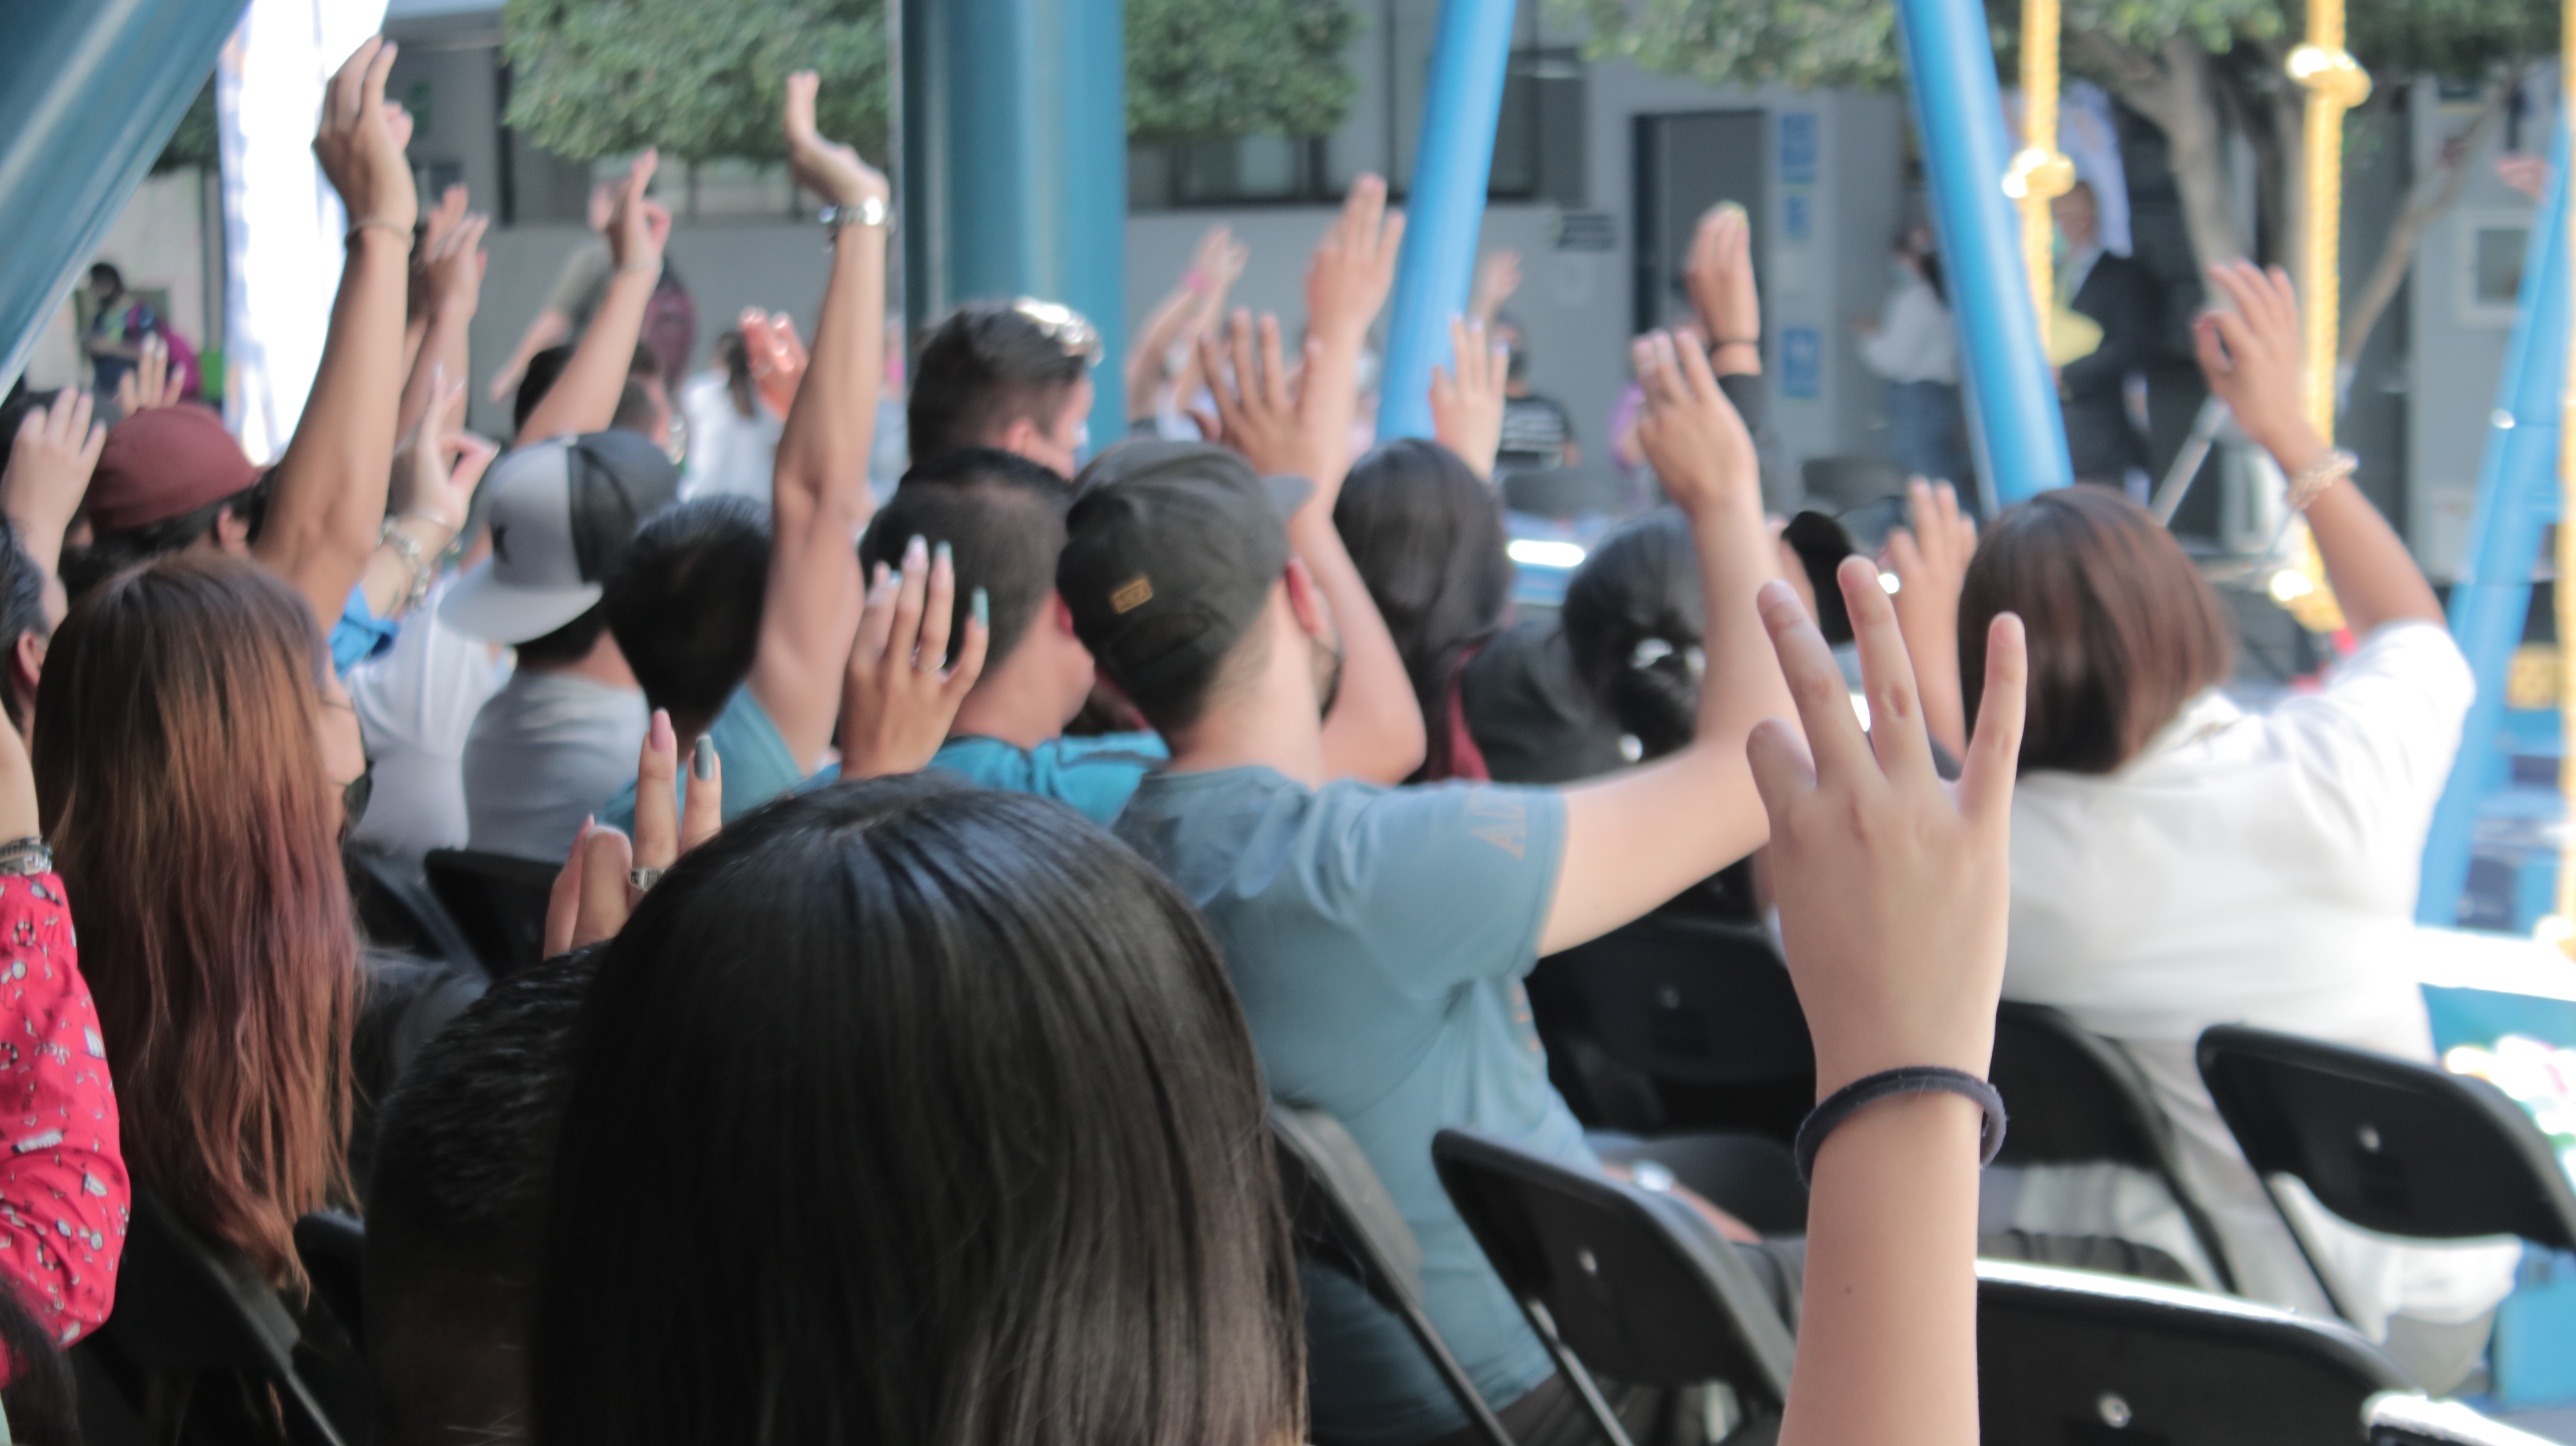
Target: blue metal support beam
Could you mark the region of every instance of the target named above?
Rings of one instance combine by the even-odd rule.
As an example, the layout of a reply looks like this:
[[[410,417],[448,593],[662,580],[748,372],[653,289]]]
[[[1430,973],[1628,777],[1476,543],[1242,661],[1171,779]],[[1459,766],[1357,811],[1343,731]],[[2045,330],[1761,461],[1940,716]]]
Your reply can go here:
[[[1428,393],[1433,367],[1451,361],[1450,321],[1467,307],[1489,181],[1495,135],[1512,41],[1515,0],[1443,0],[1428,80],[1411,187],[1405,200],[1407,226],[1390,313],[1378,427],[1380,441],[1433,435]]]
[[[1126,178],[1125,57],[1121,0],[902,0],[900,17],[903,168],[901,204],[908,322],[915,332],[960,302],[1025,295],[1072,306],[1101,330],[1105,364],[1095,369],[1091,433],[1100,446],[1124,433],[1123,357]]]
[[[2506,781],[2501,737],[2505,722],[2505,684],[2512,654],[2521,642],[2546,526],[2559,515],[2559,426],[2568,364],[2570,298],[2567,227],[2569,126],[2563,117],[2554,143],[2550,180],[2528,239],[2521,291],[2484,451],[2466,555],[2449,600],[2450,625],[2478,683],[2448,786],[2436,810],[2425,850],[2417,911],[2419,923],[2455,927],[2467,885],[2476,823],[2484,801]]]
[[[15,379],[46,320],[61,303],[204,83],[243,6],[235,0],[0,0],[0,167],[0,216],[8,217],[8,243],[0,246],[0,384]]]
[[[1935,226],[1959,330],[1974,458],[1998,505],[2007,505],[2074,480],[2061,413],[2041,339],[2022,254],[2017,215],[2001,187],[2010,158],[1985,6],[1977,0],[1897,0],[1898,31]]]

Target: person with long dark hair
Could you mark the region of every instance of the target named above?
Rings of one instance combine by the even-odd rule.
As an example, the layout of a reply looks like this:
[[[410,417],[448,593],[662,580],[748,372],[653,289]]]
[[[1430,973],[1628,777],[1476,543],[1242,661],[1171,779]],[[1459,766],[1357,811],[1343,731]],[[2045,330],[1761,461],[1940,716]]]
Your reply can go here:
[[[1424,718],[1428,756],[1408,782],[1488,777],[1460,703],[1460,676],[1467,662],[1508,623],[1513,578],[1499,497],[1460,455],[1437,442],[1407,438],[1379,447],[1354,464],[1334,505],[1333,522],[1395,641]]]
[[[1060,805],[921,774],[837,785],[755,812],[677,862],[609,945],[583,1017],[545,1236],[533,1342],[535,1434],[551,1446],[894,1441],[980,1446],[1040,1439],[1075,1446],[1278,1446],[1306,1438],[1297,1291],[1252,1043],[1211,936],[1184,899],[1134,855]]]

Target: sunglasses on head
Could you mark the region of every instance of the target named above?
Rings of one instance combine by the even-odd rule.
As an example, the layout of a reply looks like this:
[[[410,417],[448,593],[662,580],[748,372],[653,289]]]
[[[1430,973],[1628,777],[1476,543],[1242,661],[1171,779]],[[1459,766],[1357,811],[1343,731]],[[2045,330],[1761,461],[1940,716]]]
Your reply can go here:
[[[1096,328],[1078,312],[1060,304],[1023,297],[1012,302],[1012,311],[1033,324],[1043,335],[1063,348],[1068,355],[1083,357],[1087,363],[1096,365],[1102,357],[1102,340]]]

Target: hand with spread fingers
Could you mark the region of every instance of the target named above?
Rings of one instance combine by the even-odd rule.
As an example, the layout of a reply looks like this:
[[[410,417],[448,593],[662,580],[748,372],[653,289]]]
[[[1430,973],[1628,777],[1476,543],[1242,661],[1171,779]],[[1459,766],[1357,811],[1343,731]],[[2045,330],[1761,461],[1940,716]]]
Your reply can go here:
[[[1892,602],[1922,691],[1925,720],[1934,739],[1955,756],[1966,747],[1965,717],[1958,668],[1957,628],[1960,593],[1977,538],[1974,518],[1960,509],[1954,487],[1916,477],[1908,481],[1908,525],[1891,530],[1886,543],[1887,564],[1900,583]]]
[[[980,676],[990,639],[984,589],[974,589],[953,665],[947,659],[956,607],[956,581],[951,549],[944,541],[933,550],[920,536],[909,540],[899,575],[880,565],[867,598],[846,674],[840,718],[843,778],[864,778],[916,771],[927,765],[945,739],[959,707]]]
[[[2204,312],[2193,323],[2195,353],[2211,390],[2228,404],[2238,424],[2257,444],[2285,459],[2323,451],[2326,445],[2304,415],[2301,396],[2304,361],[2296,291],[2287,274],[2278,267],[2266,270],[2242,261],[2210,266],[2209,277],[2234,310]]]
[[[1306,283],[1310,331],[1328,343],[1362,338],[1384,305],[1391,290],[1405,226],[1403,213],[1388,211],[1385,181],[1373,175],[1363,175],[1354,183],[1343,208],[1328,229],[1312,257]]]
[[[114,397],[119,417],[131,416],[143,410],[179,405],[186,378],[184,368],[172,369],[168,345],[158,333],[146,334],[140,344],[137,365],[119,378]]]
[[[475,488],[498,451],[496,445],[464,428],[465,384],[446,380],[443,363],[432,363],[432,402],[428,414],[398,448],[388,494],[395,523],[411,520],[435,524],[445,529],[445,537],[423,540],[435,543],[432,551],[445,548],[461,532],[467,517]]]
[[[0,512],[18,529],[20,542],[45,578],[49,615],[59,618],[68,603],[57,575],[62,541],[79,510],[104,445],[107,427],[93,420],[93,398],[85,388],[60,388],[49,407],[29,410],[12,440],[6,468],[0,470]]]
[[[1217,409],[1215,415],[1197,414],[1204,434],[1243,454],[1255,470],[1266,475],[1293,475],[1316,479],[1338,471],[1327,454],[1332,444],[1307,413],[1313,394],[1298,389],[1283,355],[1279,319],[1265,312],[1256,325],[1249,312],[1237,310],[1225,332],[1199,339],[1202,372]],[[1321,350],[1322,342],[1309,338],[1299,372],[1308,369]]]
[[[1638,441],[1667,495],[1686,513],[1695,515],[1730,501],[1759,503],[1759,466],[1752,439],[1735,408],[1720,389],[1699,337],[1657,330],[1632,342],[1632,359],[1646,405],[1638,426]]]
[[[719,832],[722,824],[722,766],[711,741],[702,736],[693,749],[685,806],[677,790],[677,739],[666,711],[655,710],[639,759],[634,837],[587,821],[550,893],[544,949],[548,958],[616,936],[643,896],[679,858]]]
[[[1506,400],[1507,348],[1490,339],[1482,319],[1472,316],[1451,319],[1455,370],[1435,366],[1430,392],[1435,438],[1465,461],[1480,478],[1491,480],[1501,435]]]
[[[1521,259],[1517,252],[1506,249],[1491,253],[1480,263],[1471,298],[1469,315],[1489,327],[1511,296],[1515,295],[1522,283]]]
[[[404,151],[410,135],[411,120],[398,104],[387,101],[383,91],[398,48],[380,37],[371,37],[356,50],[327,85],[322,117],[313,145],[319,164],[342,202],[352,228],[371,227],[408,236],[418,216],[418,189]]]

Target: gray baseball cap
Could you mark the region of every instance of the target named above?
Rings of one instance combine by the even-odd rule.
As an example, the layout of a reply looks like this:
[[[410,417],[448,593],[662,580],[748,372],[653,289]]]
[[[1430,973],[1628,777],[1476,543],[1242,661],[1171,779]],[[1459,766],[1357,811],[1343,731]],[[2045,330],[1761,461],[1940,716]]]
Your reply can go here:
[[[601,600],[604,577],[645,519],[677,499],[678,470],[648,438],[615,430],[554,439],[514,450],[497,461],[484,489],[490,494],[491,557],[450,590],[438,607],[441,622],[472,637],[512,645],[542,637],[575,620]]]

